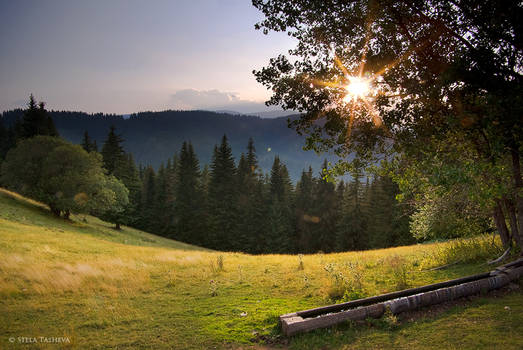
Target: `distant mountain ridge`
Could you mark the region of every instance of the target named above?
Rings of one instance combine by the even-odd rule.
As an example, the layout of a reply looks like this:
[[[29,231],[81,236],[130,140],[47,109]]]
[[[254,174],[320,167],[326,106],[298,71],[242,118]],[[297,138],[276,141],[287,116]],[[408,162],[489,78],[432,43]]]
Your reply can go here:
[[[151,165],[156,168],[180,150],[183,141],[191,141],[202,165],[210,164],[214,146],[219,143],[223,133],[227,135],[237,163],[242,152],[245,152],[249,137],[253,138],[260,166],[265,173],[270,172],[274,156],[278,155],[287,166],[293,181],[298,181],[302,171],[311,165],[316,173],[320,171],[324,159],[335,160],[334,156],[318,155],[311,151],[302,151],[305,139],[287,126],[287,119],[296,116],[267,119],[254,116],[236,115],[207,111],[179,111],[169,110],[160,112],[143,112],[129,115],[97,114],[88,114],[83,112],[51,111],[51,115],[61,136],[74,143],[81,143],[84,131],[88,132],[101,148],[111,125],[115,126],[117,131],[125,139],[124,144],[125,151],[132,153],[137,164]],[[2,120],[9,125],[24,112],[19,109],[2,113]]]

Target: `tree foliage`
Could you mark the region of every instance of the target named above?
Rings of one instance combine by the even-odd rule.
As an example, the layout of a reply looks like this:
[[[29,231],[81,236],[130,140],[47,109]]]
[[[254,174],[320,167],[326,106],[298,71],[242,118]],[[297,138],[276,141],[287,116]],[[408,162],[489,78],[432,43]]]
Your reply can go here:
[[[268,66],[254,72],[258,81],[274,91],[269,103],[304,112],[301,118],[291,124],[299,131],[309,135],[307,147],[320,151],[332,149],[343,158],[354,152],[358,163],[372,164],[389,155],[389,166],[402,190],[408,189],[404,199],[417,199],[421,209],[425,203],[420,200],[428,191],[441,194],[460,193],[463,201],[470,201],[490,209],[499,224],[510,218],[512,237],[521,244],[520,235],[523,231],[523,207],[521,171],[522,93],[523,34],[520,19],[523,14],[521,3],[517,1],[490,1],[468,0],[446,1],[312,1],[254,0],[253,4],[266,16],[257,26],[266,33],[272,30],[285,31],[297,39],[298,45],[290,54],[271,59]],[[372,81],[373,89],[369,96],[347,103],[345,87],[352,76],[360,76]],[[335,169],[339,174],[362,164],[342,162]],[[465,186],[471,186],[472,191],[457,191]],[[503,243],[510,245],[510,237]]]
[[[37,136],[22,141],[8,153],[5,161],[2,166],[2,182],[10,188],[16,191],[47,204],[55,215],[63,213],[67,218],[71,212],[86,213],[109,210],[118,211],[120,206],[127,202],[127,191],[121,183],[113,178],[107,178],[101,166],[101,156],[96,153],[87,153],[78,145],[73,145],[59,138],[46,136]]]

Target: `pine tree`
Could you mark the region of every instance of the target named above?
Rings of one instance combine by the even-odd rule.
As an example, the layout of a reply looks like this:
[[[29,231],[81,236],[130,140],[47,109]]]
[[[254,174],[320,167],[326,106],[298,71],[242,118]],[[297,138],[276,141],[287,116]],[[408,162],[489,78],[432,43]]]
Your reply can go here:
[[[269,252],[289,252],[291,249],[290,240],[293,231],[292,204],[292,186],[286,166],[280,162],[279,156],[276,156],[271,170],[270,185],[269,212],[268,221],[268,228],[265,239],[265,249]]]
[[[109,133],[105,142],[102,148],[101,153],[103,157],[103,161],[104,167],[108,173],[114,175],[119,178],[121,174],[119,173],[121,169],[122,165],[124,161],[124,155],[125,153],[121,144],[124,140],[121,136],[116,134],[114,126],[111,126]]]
[[[156,176],[155,186],[154,209],[154,216],[155,220],[150,223],[153,232],[155,232],[164,235],[168,227],[169,217],[169,213],[165,210],[166,206],[166,192],[167,176],[165,167],[163,163],[161,163]]]
[[[125,171],[122,175],[121,180],[125,186],[129,191],[129,203],[126,207],[123,214],[126,224],[130,225],[134,225],[139,215],[138,209],[140,204],[142,185],[139,175],[139,173],[131,153],[126,155],[126,162]],[[95,150],[92,151],[96,152]]]
[[[279,156],[275,156],[271,170],[270,181],[270,190],[271,198],[279,200],[283,200],[288,194],[287,192],[288,188],[287,184],[285,183],[283,166],[281,162]]]
[[[237,196],[236,183],[236,171],[232,151],[224,134],[220,147],[215,146],[211,167],[211,172],[209,188],[209,232],[210,230],[209,244],[214,247],[220,249],[229,249],[234,244],[236,224],[235,224]]]
[[[337,250],[341,251],[366,249],[368,246],[368,239],[367,235],[368,221],[364,208],[363,201],[363,194],[365,189],[361,182],[363,176],[362,171],[358,169],[351,174],[353,178],[346,188],[342,205],[342,217],[337,226],[336,234]]]
[[[238,214],[236,218],[237,224],[237,235],[232,247],[234,250],[247,251],[249,244],[249,233],[245,227],[249,214],[249,203],[251,199],[249,190],[250,184],[251,170],[243,153],[242,153],[238,164],[237,175],[237,189],[238,193],[237,202],[237,212]]]
[[[47,135],[57,137],[59,136],[59,134],[52,118],[47,112],[44,107],[45,106],[43,102],[40,102],[40,113],[41,113],[45,116],[46,132]]]
[[[256,171],[258,167],[258,163],[256,154],[256,150],[254,144],[253,138],[249,138],[247,149],[248,150],[246,158],[246,162],[248,167],[252,173],[256,172]]]
[[[314,207],[314,195],[315,181],[312,174],[312,168],[309,167],[308,171],[302,171],[301,177],[296,186],[295,213],[295,226],[296,236],[295,243],[299,252],[315,252],[312,246],[314,226],[319,223],[319,217],[315,216]]]
[[[177,176],[176,199],[176,239],[186,242],[200,245],[204,243],[202,220],[201,218],[203,197],[200,184],[200,171],[199,162],[191,144],[191,143],[184,142],[181,149]]]
[[[141,228],[146,230],[150,230],[151,224],[156,218],[154,217],[155,211],[155,201],[156,193],[155,195],[156,185],[156,175],[154,169],[150,166],[149,166],[143,170],[143,180],[142,185],[140,206],[139,208],[140,216],[137,221],[137,225]]]
[[[87,129],[84,133],[84,134],[81,145],[84,150],[88,152],[90,152],[97,151],[95,141],[92,140],[89,135],[87,131]]]
[[[372,220],[369,221],[368,229],[369,243],[372,248],[388,247],[403,244],[409,244],[414,242],[409,230],[409,220],[403,207],[394,199],[399,192],[398,186],[388,176],[376,176],[370,186],[369,200],[372,211]]]
[[[45,103],[43,102],[37,103],[33,95],[31,94],[27,109],[24,113],[20,126],[20,130],[17,136],[19,138],[30,138],[39,135],[58,136],[58,133],[51,117],[50,117],[45,109]]]
[[[335,249],[336,234],[336,230],[338,223],[338,216],[339,212],[338,207],[340,204],[336,199],[335,185],[322,177],[316,182],[314,198],[315,207],[314,212],[319,221],[315,226],[314,235],[314,242],[313,246],[315,251],[322,250],[320,251],[330,252]],[[326,159],[322,166],[322,174],[326,171],[328,164]]]
[[[166,236],[175,236],[175,207],[176,195],[177,177],[178,157],[176,152],[173,157],[168,159],[166,167],[165,199],[165,206],[164,210],[167,214],[168,218],[166,230]]]

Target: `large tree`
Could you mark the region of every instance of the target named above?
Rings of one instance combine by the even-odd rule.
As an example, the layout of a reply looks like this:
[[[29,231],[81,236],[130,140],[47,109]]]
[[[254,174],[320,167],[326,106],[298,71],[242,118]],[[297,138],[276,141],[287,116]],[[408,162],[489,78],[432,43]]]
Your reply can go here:
[[[107,177],[104,173],[100,155],[94,152],[88,153],[78,145],[73,145],[64,140],[55,137],[45,136],[37,136],[22,141],[8,153],[1,172],[2,182],[11,189],[47,204],[53,213],[58,216],[62,213],[67,219],[71,212],[89,213],[93,211],[118,211],[120,206],[125,205],[127,201],[127,189],[116,179]]]
[[[103,157],[103,164],[108,173],[117,177],[122,175],[118,173],[122,170],[123,165],[125,162],[125,152],[122,145],[123,141],[124,141],[122,137],[116,133],[116,128],[112,125],[102,148],[101,153]]]
[[[236,167],[234,161],[231,148],[228,142],[226,135],[223,135],[220,146],[215,146],[212,159],[209,186],[209,238],[209,244],[214,247],[220,249],[231,249],[235,244],[236,225],[235,220],[237,209]]]
[[[204,210],[202,207],[203,199],[203,192],[200,183],[200,171],[199,162],[191,143],[184,142],[180,152],[179,165],[177,169],[177,179],[175,195],[176,197],[175,207],[176,227],[176,239],[195,244],[202,244],[204,240],[204,236],[205,230],[202,221]]]
[[[299,130],[309,134],[307,146],[317,150],[332,149],[342,157],[356,152],[358,161],[374,162],[389,153],[400,186],[424,190],[430,188],[448,193],[465,184],[473,187],[468,196],[490,208],[504,243],[510,246],[511,236],[521,245],[520,235],[523,231],[523,208],[521,168],[522,136],[522,88],[523,36],[521,20],[523,10],[519,1],[491,1],[469,0],[440,1],[296,0],[253,0],[253,4],[266,16],[257,26],[265,31],[286,31],[298,40],[297,47],[289,53],[291,58],[282,55],[272,59],[267,67],[255,72],[256,78],[274,92],[269,103],[304,112],[303,116],[292,124]],[[511,232],[503,233],[505,217],[510,218]],[[342,162],[337,169],[343,171],[354,167]]]

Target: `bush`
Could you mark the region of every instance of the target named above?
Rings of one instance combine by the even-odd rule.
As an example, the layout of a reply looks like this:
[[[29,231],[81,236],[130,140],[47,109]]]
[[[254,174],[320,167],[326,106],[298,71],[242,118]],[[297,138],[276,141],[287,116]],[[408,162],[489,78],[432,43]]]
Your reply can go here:
[[[327,290],[327,297],[332,300],[337,301],[346,301],[358,299],[364,296],[362,283],[364,270],[359,264],[350,262],[340,265],[330,263],[325,265],[324,269],[328,274],[332,283]],[[344,274],[341,270],[342,267],[346,267],[348,273]]]
[[[440,266],[460,262],[465,263],[482,261],[483,262],[499,256],[504,251],[500,240],[498,236],[495,237],[490,235],[485,234],[469,238],[464,238],[452,240],[444,244],[435,252],[426,256],[422,264],[425,266]]]

